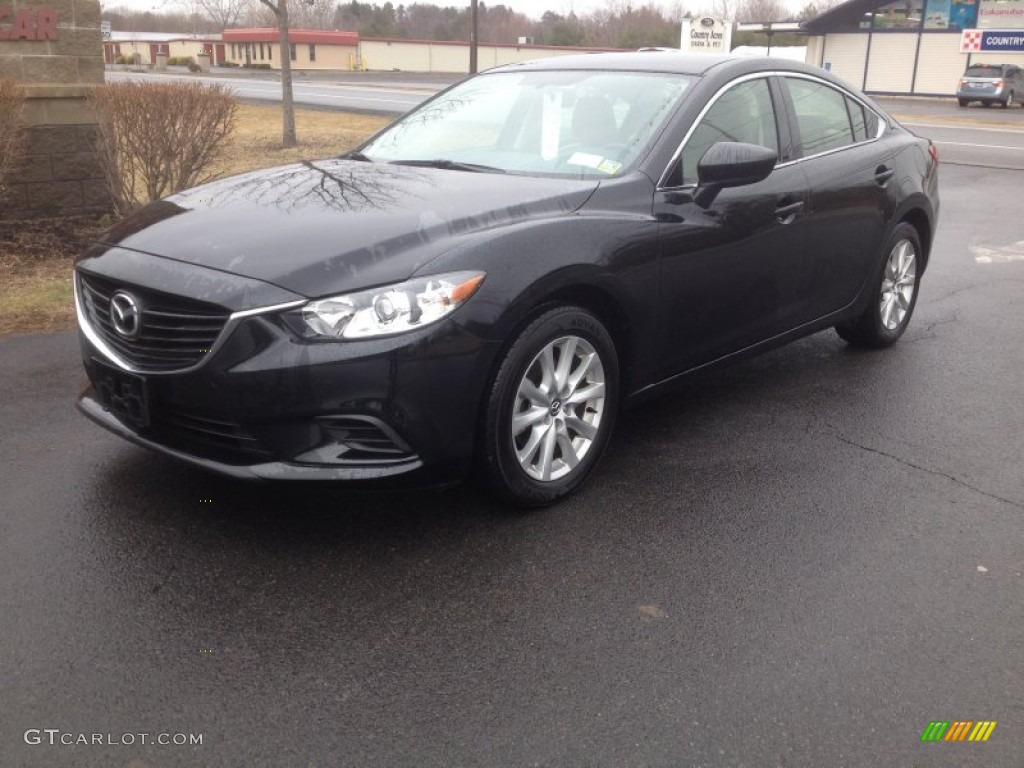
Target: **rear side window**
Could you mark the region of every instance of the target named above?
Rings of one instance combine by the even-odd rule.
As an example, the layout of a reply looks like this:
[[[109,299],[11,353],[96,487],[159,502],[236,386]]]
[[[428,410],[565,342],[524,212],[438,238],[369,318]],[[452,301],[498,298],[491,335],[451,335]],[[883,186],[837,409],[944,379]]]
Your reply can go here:
[[[805,157],[874,138],[878,131],[878,118],[875,113],[827,85],[810,80],[791,78],[783,78],[792,100],[797,121],[801,154]]]
[[[846,103],[852,127],[854,142],[865,141],[868,135],[864,115],[864,110],[862,106],[856,102],[850,99],[846,99]]]
[[[684,147],[681,158],[682,179],[676,169],[669,181],[670,186],[697,182],[697,167],[700,160],[712,145],[719,142],[739,142],[759,145],[778,151],[778,139],[774,109],[767,80],[761,78],[740,83],[726,91],[713,105],[701,120]]]

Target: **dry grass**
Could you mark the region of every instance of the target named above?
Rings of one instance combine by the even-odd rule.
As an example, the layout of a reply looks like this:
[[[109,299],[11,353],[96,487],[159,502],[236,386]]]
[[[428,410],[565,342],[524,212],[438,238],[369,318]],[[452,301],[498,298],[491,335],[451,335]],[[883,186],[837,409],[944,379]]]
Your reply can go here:
[[[70,330],[74,327],[74,313],[70,279],[73,260],[87,241],[103,227],[98,219],[82,217],[36,221],[0,222],[0,335],[18,332]],[[302,160],[333,156],[352,148],[388,122],[386,118],[316,110],[295,110],[300,146],[287,150],[281,148],[281,114],[279,106],[240,105],[236,128],[223,154],[214,165],[221,176]]]
[[[239,108],[237,126],[225,151],[213,165],[221,176],[308,159],[322,158],[336,155],[353,148],[390,121],[386,118],[317,110],[296,110],[296,123],[300,146],[288,150],[281,148],[282,121],[280,107],[242,104]]]

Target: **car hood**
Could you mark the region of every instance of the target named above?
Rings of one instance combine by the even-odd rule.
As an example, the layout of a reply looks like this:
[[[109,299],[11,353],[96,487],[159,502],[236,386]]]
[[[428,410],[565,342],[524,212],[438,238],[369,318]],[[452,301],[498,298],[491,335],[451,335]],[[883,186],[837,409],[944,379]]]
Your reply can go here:
[[[458,238],[528,219],[564,215],[578,209],[595,190],[599,182],[501,175],[333,159],[307,162],[244,174],[201,186],[148,205],[108,230],[85,256],[101,255],[106,247],[115,246],[263,280],[311,298],[407,279],[425,264],[454,246]]]

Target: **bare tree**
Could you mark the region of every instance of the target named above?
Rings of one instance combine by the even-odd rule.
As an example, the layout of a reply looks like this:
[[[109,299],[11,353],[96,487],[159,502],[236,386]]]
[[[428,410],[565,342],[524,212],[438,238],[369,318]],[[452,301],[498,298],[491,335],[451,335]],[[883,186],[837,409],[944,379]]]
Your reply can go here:
[[[297,146],[291,67],[291,48],[289,36],[289,19],[288,0],[279,0],[275,3],[270,0],[260,0],[261,4],[271,10],[276,18],[279,34],[281,71],[283,124],[282,143],[283,147],[289,148]]]
[[[739,0],[735,9],[736,20],[747,22],[756,22],[779,21],[787,19],[793,15],[788,8],[783,0]]]
[[[237,25],[250,0],[180,0],[180,4],[189,11],[197,12],[209,18],[222,30]]]

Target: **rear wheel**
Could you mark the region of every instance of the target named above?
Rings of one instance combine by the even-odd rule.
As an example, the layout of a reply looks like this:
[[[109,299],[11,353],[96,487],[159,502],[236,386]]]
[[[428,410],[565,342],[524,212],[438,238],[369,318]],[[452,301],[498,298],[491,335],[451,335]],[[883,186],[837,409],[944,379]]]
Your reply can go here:
[[[606,446],[615,421],[618,401],[619,370],[616,349],[607,330],[597,317],[579,307],[560,307],[541,314],[518,335],[500,365],[488,399],[483,426],[483,473],[489,488],[503,499],[521,507],[541,507],[555,502],[578,489],[597,463]]]
[[[967,107],[969,103],[967,99],[960,98],[958,101],[960,107],[963,108]]]
[[[1007,95],[1005,99],[1002,103],[1002,106],[1004,109],[1009,108],[1014,105],[1014,92],[1010,91]]]
[[[916,304],[921,266],[921,247],[917,229],[904,221],[896,227],[884,250],[884,260],[880,271],[875,279],[873,297],[868,307],[860,317],[836,326],[837,333],[851,345],[875,348],[887,347],[899,339],[906,329]]]

